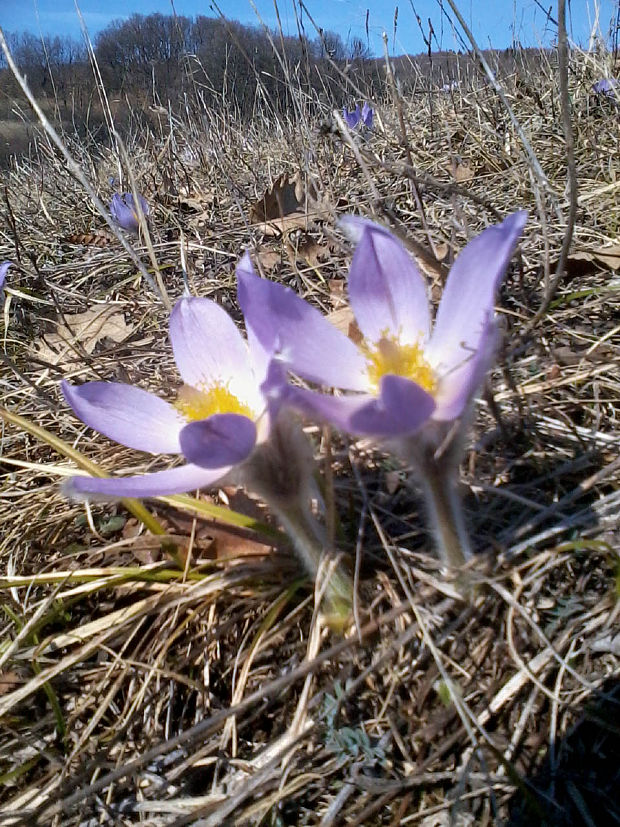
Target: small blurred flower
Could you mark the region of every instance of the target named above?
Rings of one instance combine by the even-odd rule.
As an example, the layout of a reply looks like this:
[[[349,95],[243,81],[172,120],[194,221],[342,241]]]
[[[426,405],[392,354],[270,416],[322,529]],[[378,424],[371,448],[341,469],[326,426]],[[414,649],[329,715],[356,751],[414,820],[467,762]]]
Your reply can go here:
[[[1,297],[4,284],[8,270],[13,262],[9,261],[5,261],[0,264],[0,297]]]
[[[357,103],[355,110],[348,111],[345,107],[343,110],[343,118],[350,129],[353,129],[357,127],[361,124],[370,129],[372,128],[374,116],[374,111],[368,102],[364,102],[362,109]]]
[[[359,104],[357,104],[354,110],[348,111],[346,107],[343,110],[343,118],[345,122],[350,129],[354,129],[359,124],[361,117],[361,112]]]
[[[363,123],[368,129],[372,129],[374,117],[374,111],[368,102],[364,102],[361,114],[361,119]]]
[[[610,97],[615,98],[617,93],[616,91],[620,86],[620,81],[615,78],[602,78],[594,83],[592,86],[592,91],[596,94],[601,94]]]
[[[110,211],[113,218],[119,226],[130,232],[138,233],[140,227],[136,204],[132,193],[114,194],[110,203]],[[141,209],[144,216],[148,217],[150,211],[148,203],[143,196],[139,194],[138,196]]]

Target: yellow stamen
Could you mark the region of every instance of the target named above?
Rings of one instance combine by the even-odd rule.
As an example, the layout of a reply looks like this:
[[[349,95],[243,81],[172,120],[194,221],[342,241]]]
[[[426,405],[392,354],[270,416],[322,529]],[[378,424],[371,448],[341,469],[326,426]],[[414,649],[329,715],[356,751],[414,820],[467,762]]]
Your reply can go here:
[[[390,374],[405,377],[415,382],[428,392],[432,394],[436,390],[437,382],[434,372],[425,358],[423,349],[417,344],[401,344],[397,336],[388,335],[386,331],[375,345],[367,342],[362,343],[361,348],[368,361],[367,371],[370,381],[374,389],[378,390],[380,379],[385,375]]]
[[[251,419],[255,417],[249,406],[240,401],[228,388],[226,384],[217,382],[206,390],[202,390],[185,384],[180,388],[175,405],[182,415],[189,421],[200,420],[216,414],[228,413],[244,415]]]

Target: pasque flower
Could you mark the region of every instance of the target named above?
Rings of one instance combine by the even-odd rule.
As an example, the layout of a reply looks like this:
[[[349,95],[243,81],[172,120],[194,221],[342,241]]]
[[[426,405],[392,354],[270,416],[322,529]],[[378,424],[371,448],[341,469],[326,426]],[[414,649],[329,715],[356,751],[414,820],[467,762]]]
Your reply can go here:
[[[362,109],[361,115],[361,119],[364,125],[369,129],[371,129],[373,125],[374,115],[374,111],[372,107],[367,103],[369,102],[364,102]]]
[[[432,332],[426,285],[416,265],[402,244],[383,227],[361,218],[347,217],[341,223],[358,241],[348,277],[349,300],[363,338],[359,346],[330,324],[322,314],[286,287],[257,277],[246,254],[238,269],[239,299],[249,329],[296,374],[312,382],[357,393],[331,397],[313,390],[290,388],[286,397],[308,412],[326,418],[342,429],[364,435],[387,438],[413,434],[426,420],[451,421],[459,417],[478,388],[492,358],[495,346],[494,299],[497,290],[526,219],[525,212],[518,212],[479,235],[460,254],[450,272]]]
[[[617,78],[602,78],[592,84],[592,91],[596,94],[601,94],[611,98],[615,98],[620,86],[620,82]]]
[[[418,467],[427,478],[435,475],[438,488],[451,489],[460,452],[459,430],[453,424],[465,415],[493,359],[496,346],[495,296],[526,220],[526,212],[516,212],[499,225],[489,227],[470,242],[458,256],[448,277],[433,327],[426,285],[415,263],[400,242],[383,227],[361,218],[347,216],[341,224],[358,241],[348,277],[349,300],[363,338],[358,346],[331,325],[325,317],[289,289],[256,277],[246,255],[238,269],[240,302],[248,327],[265,346],[270,348],[292,372],[308,381],[350,392],[334,397],[316,391],[291,385],[286,392],[287,402],[308,414],[327,420],[345,431],[377,438]],[[457,545],[466,543],[462,536]]]
[[[361,117],[361,110],[359,104],[357,104],[354,110],[349,110],[345,107],[343,110],[343,118],[345,122],[350,129],[354,129],[360,121]]]
[[[90,427],[129,447],[154,454],[184,454],[191,462],[174,468],[141,476],[103,479],[76,476],[70,483],[70,493],[142,498],[188,491],[212,485],[249,457],[258,442],[266,440],[270,429],[269,391],[277,366],[269,373],[269,357],[258,341],[252,339],[247,344],[227,312],[214,302],[203,298],[183,298],[177,303],[170,316],[170,340],[183,383],[174,404],[133,385],[97,381],[75,386],[63,380],[62,388],[65,398],[79,418]]]
[[[355,109],[350,111],[345,107],[343,110],[343,118],[345,122],[350,129],[354,129],[361,123],[369,129],[372,128],[374,116],[374,109],[365,101],[361,110],[359,104],[356,105]]]
[[[136,204],[132,193],[127,192],[120,194],[115,192],[110,203],[110,213],[118,225],[129,232],[138,233],[140,225]],[[149,215],[149,205],[145,198],[140,194],[138,194],[139,203],[143,214],[145,218]]]
[[[174,404],[133,385],[93,381],[77,387],[64,380],[61,389],[73,410],[86,425],[129,447],[154,454],[182,454],[188,462],[175,468],[138,476],[106,478],[73,477],[65,488],[70,495],[143,498],[207,488],[223,480],[243,485],[266,501],[278,514],[311,576],[316,577],[325,547],[323,534],[308,510],[314,484],[312,449],[291,411],[282,409],[279,392],[284,380],[281,364],[271,360],[272,353],[249,330],[247,343],[226,311],[210,299],[185,297],[178,302],[170,316],[170,338],[177,366],[184,383]],[[341,620],[350,610],[351,586],[347,573],[337,567],[326,594],[330,611]]]

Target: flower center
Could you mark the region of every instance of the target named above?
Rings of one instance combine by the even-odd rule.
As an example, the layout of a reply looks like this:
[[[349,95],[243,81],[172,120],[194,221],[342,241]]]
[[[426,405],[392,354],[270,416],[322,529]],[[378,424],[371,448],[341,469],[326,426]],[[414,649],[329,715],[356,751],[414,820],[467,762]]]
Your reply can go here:
[[[396,336],[390,335],[386,331],[375,345],[364,341],[360,347],[367,360],[367,370],[370,381],[374,389],[378,390],[380,379],[387,374],[391,374],[404,377],[420,385],[423,389],[432,394],[436,390],[437,382],[434,372],[425,358],[423,349],[417,344],[401,345]]]
[[[249,406],[240,401],[228,388],[226,383],[217,382],[205,390],[199,389],[189,385],[184,385],[180,388],[175,405],[182,415],[189,421],[205,419],[215,414],[231,413],[245,416],[253,420],[255,417]]]

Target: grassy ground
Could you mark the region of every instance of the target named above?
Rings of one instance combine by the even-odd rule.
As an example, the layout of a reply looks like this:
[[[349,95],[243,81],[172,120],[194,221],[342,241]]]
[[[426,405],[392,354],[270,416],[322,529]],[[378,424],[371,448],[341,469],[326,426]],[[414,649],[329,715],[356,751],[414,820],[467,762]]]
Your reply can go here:
[[[568,74],[579,200],[570,255],[556,282],[556,267],[569,222],[568,156],[555,68],[501,78],[505,101],[481,79],[445,94],[436,91],[403,98],[387,83],[372,133],[363,138],[328,130],[302,106],[291,121],[242,123],[209,110],[188,123],[162,117],[160,134],[136,134],[128,145],[132,173],[151,206],[151,247],[133,240],[134,253],[151,275],[158,269],[173,302],[183,293],[183,268],[192,293],[217,299],[239,319],[233,266],[247,246],[266,275],[289,284],[327,312],[340,309],[351,249],[334,226],[338,214],[367,214],[399,231],[428,276],[435,304],[451,260],[473,234],[519,207],[530,210],[529,223],[498,303],[505,333],[500,358],[477,409],[462,473],[462,489],[477,557],[471,566],[478,596],[466,604],[432,555],[414,478],[372,447],[310,426],[340,544],[356,564],[356,619],[342,637],[323,628],[308,584],[262,507],[232,489],[202,494],[200,501],[163,500],[147,504],[173,539],[176,555],[121,505],[81,505],[64,499],[58,484],[87,458],[106,472],[140,472],[159,463],[85,429],[58,393],[60,378],[125,380],[171,397],[179,383],[167,338],[167,313],[56,150],[42,140],[32,160],[16,162],[2,177],[0,257],[14,260],[5,291],[0,396],[4,420],[0,472],[2,639],[0,646],[0,824],[293,825],[618,824],[619,810],[618,570],[620,483],[618,400],[619,125],[617,100],[594,100],[589,89],[604,64],[575,53]],[[312,214],[266,225],[260,215],[263,195],[283,173],[314,181],[320,204],[303,205]],[[116,154],[75,144],[68,147],[94,189],[106,200],[120,164]],[[102,306],[116,321],[96,333],[82,315]]]

